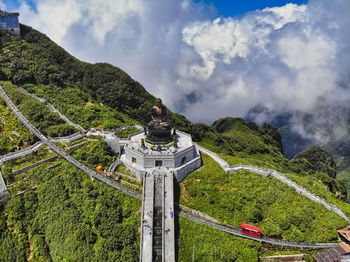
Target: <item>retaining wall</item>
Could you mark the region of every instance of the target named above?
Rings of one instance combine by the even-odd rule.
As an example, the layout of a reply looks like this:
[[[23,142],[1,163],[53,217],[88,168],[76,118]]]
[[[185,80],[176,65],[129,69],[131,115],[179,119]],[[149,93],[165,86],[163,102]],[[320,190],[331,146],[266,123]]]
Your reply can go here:
[[[0,166],[0,198],[1,198],[9,194],[9,192],[6,186],[6,184],[3,178],[1,171],[1,164]]]
[[[83,138],[83,134],[79,133],[74,133],[76,134],[68,135],[70,136],[60,137],[50,138],[49,140],[53,142],[65,142],[69,143],[79,139]]]
[[[32,153],[37,151],[38,149],[44,145],[42,142],[36,142],[35,144],[25,149],[24,149],[14,152],[9,153],[5,155],[1,156],[1,158],[4,163],[18,158],[22,158]]]
[[[19,174],[24,172],[32,168],[39,166],[39,165],[47,162],[51,162],[57,159],[57,156],[53,156],[55,157],[52,157],[42,160],[30,165],[24,167],[13,171],[13,174]]]
[[[60,117],[64,120],[70,125],[74,127],[82,132],[86,132],[86,130],[79,125],[74,123],[71,121],[57,109],[50,103],[43,98],[39,97],[34,94],[30,93],[24,89],[20,87],[19,89],[23,91],[25,93],[36,99],[41,102],[46,104],[50,111],[58,113]]]

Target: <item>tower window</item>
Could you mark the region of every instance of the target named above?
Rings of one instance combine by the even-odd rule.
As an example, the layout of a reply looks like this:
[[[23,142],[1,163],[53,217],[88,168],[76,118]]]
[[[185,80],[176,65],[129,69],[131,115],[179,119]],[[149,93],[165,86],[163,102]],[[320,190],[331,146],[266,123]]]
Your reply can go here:
[[[132,162],[135,163],[136,163],[136,158],[132,157]]]
[[[155,166],[162,166],[162,160],[156,160],[155,162]]]

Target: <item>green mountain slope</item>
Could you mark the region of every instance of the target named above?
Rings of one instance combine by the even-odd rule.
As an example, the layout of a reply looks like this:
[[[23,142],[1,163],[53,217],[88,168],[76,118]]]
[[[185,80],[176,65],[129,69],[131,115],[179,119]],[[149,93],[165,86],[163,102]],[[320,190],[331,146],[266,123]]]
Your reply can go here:
[[[23,166],[25,161],[50,155],[40,152],[24,160],[11,162],[2,167],[5,179],[15,184],[13,192],[37,185],[38,189],[10,201],[5,205],[0,206],[0,261],[10,261],[13,253],[19,261],[31,256],[33,262],[41,259],[45,261],[78,260],[83,257],[92,261],[138,261],[140,203],[98,182],[91,180],[64,161],[60,167],[48,170],[49,163],[16,176],[11,175],[12,170]],[[46,99],[71,120],[86,128],[102,128],[109,129],[125,125],[144,124],[150,119],[149,113],[155,98],[122,70],[106,63],[89,64],[76,59],[41,33],[22,25],[22,41],[0,30],[0,36],[3,41],[3,52],[0,56],[0,83],[25,116],[47,136],[67,135],[76,132],[43,104],[22,92],[19,87]],[[220,221],[236,226],[243,222],[259,225],[268,236],[295,241],[336,241],[336,228],[346,226],[345,220],[301,195],[293,189],[275,179],[262,177],[245,171],[227,175],[209,156],[203,155],[204,166],[187,177],[178,187],[177,198],[179,202],[208,214]],[[334,161],[320,150],[310,150],[291,160],[284,158],[280,134],[273,126],[266,124],[261,126],[246,122],[242,119],[229,117],[217,120],[211,126],[191,123],[184,116],[170,112],[170,122],[179,129],[192,134],[193,140],[217,154],[231,165],[242,164],[277,170],[308,190],[342,209],[346,214],[350,215],[350,207],[342,201],[346,195],[344,187],[334,176]],[[180,219],[178,226],[178,257],[183,261],[191,260],[193,241],[208,241],[195,251],[200,261],[226,261],[236,259],[240,261],[257,261],[258,254],[271,247],[247,240],[242,240],[208,228]],[[0,151],[4,154],[36,141],[15,118],[4,103],[0,103],[0,109],[3,115],[0,138]],[[102,141],[90,141],[87,145],[71,154],[92,168],[101,163],[107,167],[115,158]],[[13,130],[19,134],[17,139],[7,139]],[[215,242],[216,250],[210,249]]]

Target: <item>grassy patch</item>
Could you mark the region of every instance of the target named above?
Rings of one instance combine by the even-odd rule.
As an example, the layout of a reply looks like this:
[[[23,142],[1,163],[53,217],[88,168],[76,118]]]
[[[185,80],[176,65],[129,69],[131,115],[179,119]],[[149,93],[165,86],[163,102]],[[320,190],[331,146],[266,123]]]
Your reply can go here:
[[[261,245],[259,242],[243,239],[204,225],[196,223],[181,217],[179,217],[179,223],[178,252],[178,261],[192,261],[194,255],[194,261],[258,261],[258,251]]]
[[[292,241],[302,241],[307,242],[320,241],[335,241],[337,238],[337,229],[347,225],[346,221],[337,215],[318,204],[299,194],[292,188],[278,180],[271,177],[267,178],[260,175],[244,171],[228,174],[223,171],[209,156],[203,155],[204,166],[200,169],[192,173],[180,184],[181,192],[180,203],[206,213],[220,221],[239,227],[240,223],[246,223],[255,225],[261,227],[264,234],[269,236]]]

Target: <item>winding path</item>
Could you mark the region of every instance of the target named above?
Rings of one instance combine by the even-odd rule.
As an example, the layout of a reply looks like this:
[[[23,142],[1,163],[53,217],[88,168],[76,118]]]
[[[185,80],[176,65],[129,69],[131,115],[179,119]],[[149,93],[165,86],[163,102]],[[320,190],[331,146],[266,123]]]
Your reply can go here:
[[[258,174],[268,177],[271,176],[281,181],[289,186],[294,188],[299,193],[304,195],[313,201],[318,203],[322,205],[329,210],[336,213],[350,223],[349,217],[340,209],[334,205],[329,203],[317,196],[311,193],[311,192],[300,186],[290,179],[274,170],[270,170],[246,165],[241,165],[229,166],[227,162],[222,159],[214,153],[198,145],[197,145],[199,150],[204,153],[207,154],[224,169],[226,173],[231,173],[243,170],[246,170]]]
[[[81,170],[85,173],[115,188],[133,197],[141,200],[141,195],[133,191],[121,186],[110,180],[100,175],[96,172],[92,170],[72,157],[70,156],[54,144],[47,138],[25,118],[23,114],[20,112],[7,95],[2,87],[0,85],[0,95],[5,101],[7,105],[14,113],[23,124],[26,125],[29,130],[41,140],[44,144],[50,148],[56,153]]]
[[[80,169],[85,173],[116,189],[121,191],[137,199],[142,200],[142,196],[100,175],[75,159],[70,156],[54,144],[36,129],[23,115],[16,107],[0,85],[0,95],[5,101],[8,106],[30,131],[39,138],[42,142],[44,144],[50,148],[55,152]],[[176,210],[179,215],[183,217],[199,223],[204,224],[225,232],[238,236],[261,242],[269,243],[284,246],[290,246],[302,248],[329,248],[338,245],[337,243],[314,243],[294,242],[269,238],[266,237],[260,238],[253,237],[248,235],[242,234],[240,230],[236,229],[231,226],[218,222],[214,219],[210,219],[210,217],[197,211],[196,215],[189,214],[188,211],[181,210],[181,207]],[[214,153],[202,147],[198,146],[199,150],[209,155],[227,172],[233,172],[244,169],[252,171],[255,167],[239,166],[235,166],[231,167],[223,160]],[[270,176],[274,171],[277,176],[282,176],[275,171],[268,170]],[[260,174],[263,169],[259,169],[255,168]],[[333,206],[327,203],[331,208]],[[294,181],[291,185],[292,187],[293,185]]]
[[[86,130],[82,127],[80,125],[76,124],[71,121],[63,114],[50,103],[46,100],[43,98],[37,96],[20,87],[18,88],[25,93],[41,102],[46,104],[50,111],[57,113],[62,119],[70,125],[74,127],[82,132],[86,132]]]

